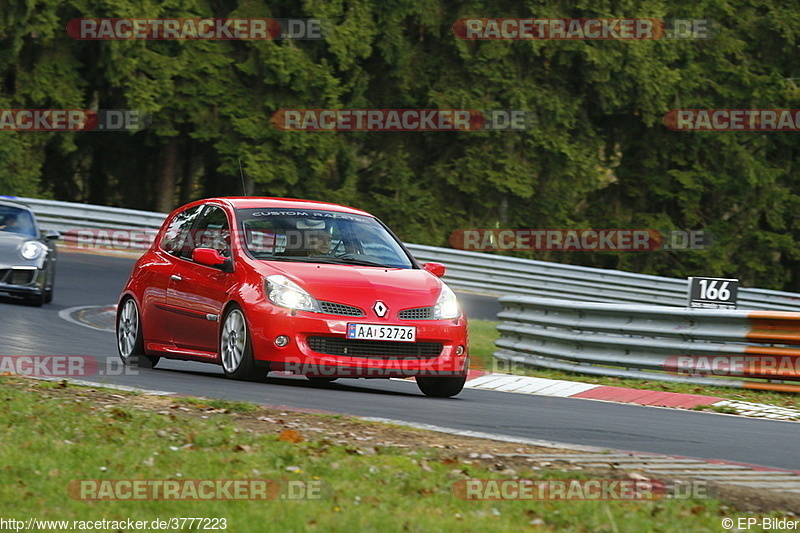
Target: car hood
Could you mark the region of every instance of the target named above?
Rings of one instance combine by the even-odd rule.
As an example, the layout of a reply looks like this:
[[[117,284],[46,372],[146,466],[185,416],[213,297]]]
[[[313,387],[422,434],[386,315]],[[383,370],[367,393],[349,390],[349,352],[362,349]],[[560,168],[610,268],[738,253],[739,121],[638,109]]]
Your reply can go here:
[[[27,235],[18,234],[0,231],[0,260],[7,261],[13,258],[13,261],[22,260],[17,250],[25,242],[29,240],[36,240]]]
[[[302,287],[318,300],[328,301],[358,306],[371,315],[373,306],[379,299],[392,311],[410,308],[435,305],[441,290],[441,281],[425,270],[370,267],[349,265],[337,265],[306,263],[285,263],[271,262],[258,267],[259,271],[266,276],[273,274],[283,274]]]
[[[21,266],[42,268],[46,255],[42,253],[37,259],[31,260],[27,260],[22,257],[19,252],[20,247],[25,241],[36,240],[33,237],[26,235],[0,231],[0,268],[7,268],[15,266]]]

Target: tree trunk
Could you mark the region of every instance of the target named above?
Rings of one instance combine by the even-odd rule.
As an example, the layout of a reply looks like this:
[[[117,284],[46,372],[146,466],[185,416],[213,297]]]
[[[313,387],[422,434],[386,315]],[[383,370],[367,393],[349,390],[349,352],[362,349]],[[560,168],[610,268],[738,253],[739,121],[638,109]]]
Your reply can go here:
[[[176,136],[170,138],[164,146],[162,150],[159,163],[160,171],[155,190],[156,196],[154,200],[154,206],[157,211],[168,213],[174,209],[174,199],[178,161],[179,138]]]
[[[180,190],[179,203],[183,205],[190,202],[194,197],[196,185],[195,174],[197,163],[195,156],[194,143],[192,139],[187,137],[185,140],[184,160]]]
[[[108,151],[107,147],[107,143],[100,142],[95,145],[92,155],[92,160],[89,172],[89,183],[87,201],[92,204],[103,205],[107,205],[107,199],[109,186],[108,181],[109,177],[106,173],[105,160]]]

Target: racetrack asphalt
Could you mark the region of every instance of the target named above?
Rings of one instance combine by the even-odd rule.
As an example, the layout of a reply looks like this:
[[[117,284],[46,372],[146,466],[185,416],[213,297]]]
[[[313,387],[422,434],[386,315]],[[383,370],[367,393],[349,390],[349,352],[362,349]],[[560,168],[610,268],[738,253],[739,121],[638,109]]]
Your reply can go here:
[[[228,381],[218,366],[199,363],[162,360],[157,369],[124,369],[119,366],[113,334],[62,320],[58,312],[76,306],[107,306],[115,304],[134,262],[132,258],[87,254],[61,250],[54,303],[38,308],[24,306],[10,298],[0,298],[0,355],[86,355],[97,359],[104,374],[83,378],[99,383],[111,383],[184,395],[196,395],[244,401],[290,409],[316,409],[359,416],[385,418],[524,439],[550,441],[614,449],[737,462],[800,471],[800,455],[794,450],[793,439],[797,433],[796,423],[578,399],[507,393],[469,388],[453,399],[433,399],[422,396],[413,382],[381,380],[343,380],[319,386],[299,377],[275,377],[262,384]],[[459,295],[470,317],[492,318],[500,307],[494,298],[478,295]]]

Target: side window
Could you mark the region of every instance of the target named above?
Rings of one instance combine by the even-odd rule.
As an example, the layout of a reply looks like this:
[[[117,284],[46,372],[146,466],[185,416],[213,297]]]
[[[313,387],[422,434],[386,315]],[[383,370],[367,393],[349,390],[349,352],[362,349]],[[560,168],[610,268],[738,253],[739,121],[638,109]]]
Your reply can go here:
[[[198,206],[179,213],[172,219],[164,234],[161,244],[162,249],[171,254],[177,256],[182,256],[186,246],[191,242],[190,235],[190,231],[201,210],[202,206]]]
[[[191,251],[195,248],[211,248],[216,250],[225,255],[230,255],[230,228],[226,213],[223,209],[215,206],[207,206],[201,216],[193,234],[193,246],[188,250],[187,257],[191,257]]]

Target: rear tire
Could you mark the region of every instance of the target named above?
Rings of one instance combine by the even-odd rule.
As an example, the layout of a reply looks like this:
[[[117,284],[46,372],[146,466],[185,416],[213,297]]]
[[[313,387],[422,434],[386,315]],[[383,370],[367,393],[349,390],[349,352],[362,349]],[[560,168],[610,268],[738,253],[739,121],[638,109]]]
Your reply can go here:
[[[419,388],[425,395],[430,397],[445,398],[454,396],[460,393],[463,388],[466,381],[466,376],[454,377],[423,377],[417,376],[416,381]]]
[[[122,302],[117,314],[116,331],[118,351],[124,366],[135,366],[141,368],[153,368],[159,363],[160,357],[146,355],[143,348],[143,338],[139,311],[135,301],[129,297]]]
[[[245,318],[241,308],[235,305],[228,310],[223,319],[220,337],[220,357],[225,375],[231,379],[249,381],[265,381],[269,368],[262,365],[257,364],[253,356],[252,345]]]

